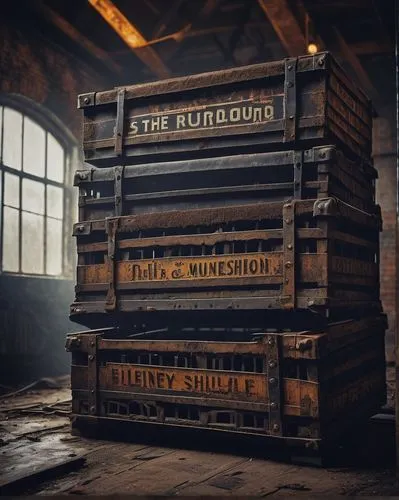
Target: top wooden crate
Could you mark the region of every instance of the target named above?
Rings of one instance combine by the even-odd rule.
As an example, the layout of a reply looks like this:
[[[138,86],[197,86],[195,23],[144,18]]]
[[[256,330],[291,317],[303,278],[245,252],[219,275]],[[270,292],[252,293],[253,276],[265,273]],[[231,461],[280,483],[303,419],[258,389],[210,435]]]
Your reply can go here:
[[[314,146],[332,143],[339,145],[349,156],[368,159],[371,153],[372,123],[372,109],[370,101],[348,78],[329,53],[325,52],[310,56],[305,56],[210,73],[201,74],[114,89],[109,91],[81,94],[78,99],[78,107],[84,110],[83,145],[86,161],[97,166],[106,166],[132,164],[149,160],[166,161],[172,159],[179,159],[290,148],[296,143],[301,147]]]

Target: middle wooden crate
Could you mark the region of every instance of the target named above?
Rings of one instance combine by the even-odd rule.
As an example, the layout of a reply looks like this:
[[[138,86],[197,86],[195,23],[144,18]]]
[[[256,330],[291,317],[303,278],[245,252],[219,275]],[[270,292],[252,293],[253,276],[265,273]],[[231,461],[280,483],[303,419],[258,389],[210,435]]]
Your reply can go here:
[[[79,221],[95,220],[116,215],[128,215],[169,210],[185,210],[194,208],[256,203],[262,201],[282,201],[290,198],[299,199],[323,198],[333,196],[353,206],[369,212],[374,211],[376,170],[369,164],[360,160],[350,161],[336,146],[325,146],[301,150],[292,150],[199,159],[118,167],[85,169],[76,172],[74,184],[79,187]]]
[[[80,222],[73,227],[77,240],[78,260],[76,296],[71,308],[71,319],[91,327],[106,325],[106,317],[129,317],[130,313],[152,314],[156,311],[241,311],[290,310],[313,309],[327,317],[332,310],[379,309],[379,232],[381,228],[381,218],[377,206],[373,213],[367,213],[334,198],[282,201],[184,210],[174,210]]]

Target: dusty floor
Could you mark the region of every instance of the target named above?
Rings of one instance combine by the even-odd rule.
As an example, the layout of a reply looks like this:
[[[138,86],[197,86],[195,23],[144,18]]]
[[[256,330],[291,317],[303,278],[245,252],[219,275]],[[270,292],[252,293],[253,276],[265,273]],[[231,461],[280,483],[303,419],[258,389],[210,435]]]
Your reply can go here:
[[[247,495],[279,497],[296,495],[303,498],[320,494],[359,495],[399,495],[399,485],[394,475],[392,458],[393,428],[392,418],[381,419],[370,426],[367,447],[359,454],[368,460],[344,467],[318,468],[301,466],[253,457],[250,450],[231,452],[221,450],[209,452],[182,448],[181,442],[167,446],[158,446],[154,444],[101,441],[71,436],[69,425],[70,392],[66,378],[61,387],[52,389],[34,389],[19,395],[0,399],[0,494],[15,493],[24,494],[35,493],[40,495],[59,494],[113,494],[117,493],[183,495]]]

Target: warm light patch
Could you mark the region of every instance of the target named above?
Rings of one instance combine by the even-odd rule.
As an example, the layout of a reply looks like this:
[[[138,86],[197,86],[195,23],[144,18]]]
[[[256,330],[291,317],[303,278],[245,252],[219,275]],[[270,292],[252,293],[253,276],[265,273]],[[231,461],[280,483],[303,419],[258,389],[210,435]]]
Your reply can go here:
[[[314,43],[309,43],[307,49],[308,53],[312,55],[318,52],[318,48],[316,44]]]

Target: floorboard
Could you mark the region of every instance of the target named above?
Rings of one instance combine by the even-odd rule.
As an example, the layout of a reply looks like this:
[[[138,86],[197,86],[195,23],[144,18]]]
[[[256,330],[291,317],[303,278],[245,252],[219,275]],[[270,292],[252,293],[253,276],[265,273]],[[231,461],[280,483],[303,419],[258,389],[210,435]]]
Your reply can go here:
[[[227,453],[217,449],[211,452],[188,449],[177,442],[173,446],[88,439],[71,435],[68,416],[70,393],[67,386],[57,389],[47,389],[0,400],[0,485],[9,485],[33,471],[47,471],[26,483],[19,482],[18,493],[43,495],[56,494],[120,494],[181,496],[186,495],[223,496],[240,495],[268,496],[275,497],[337,494],[342,495],[365,495],[372,494],[399,495],[399,487],[393,473],[393,464],[383,464],[366,468],[360,464],[351,467],[326,469],[300,466],[252,457],[249,454]],[[55,466],[74,462],[78,468],[72,471]],[[384,427],[383,439],[393,439]],[[46,473],[53,469],[52,478]],[[374,441],[380,440],[376,434]]]

